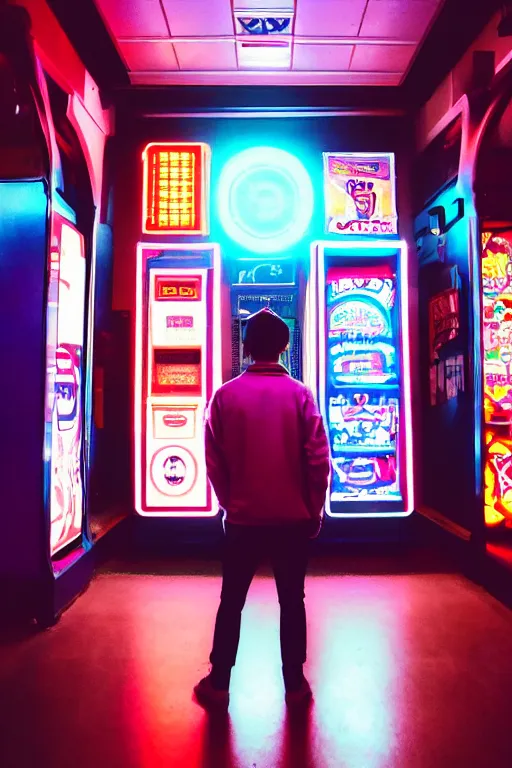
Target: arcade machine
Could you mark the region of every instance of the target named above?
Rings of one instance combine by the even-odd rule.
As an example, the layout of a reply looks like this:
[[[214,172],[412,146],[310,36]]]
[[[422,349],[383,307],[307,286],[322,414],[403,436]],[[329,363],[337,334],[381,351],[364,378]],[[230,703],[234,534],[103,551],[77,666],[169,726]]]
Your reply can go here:
[[[85,392],[89,298],[88,264],[84,233],[79,230],[78,221],[92,221],[92,198],[89,211],[71,207],[64,197],[70,186],[66,170],[74,166],[62,163],[50,85],[33,53],[24,9],[6,7],[0,18],[0,70],[3,118],[0,136],[0,250],[2,262],[0,301],[2,308],[1,358],[9,364],[0,381],[0,395],[4,408],[0,435],[2,506],[2,538],[0,546],[0,571],[2,604],[7,600],[6,610],[37,619],[42,625],[51,624],[59,614],[86,585],[92,572],[91,547],[86,510],[88,463],[85,440],[90,413]],[[68,148],[80,146],[70,127]],[[78,202],[87,197],[74,187]],[[74,167],[74,180],[80,179],[80,170]]]
[[[214,391],[221,383],[220,293],[220,259],[218,246],[198,239],[209,234],[208,206],[210,150],[207,145],[199,143],[185,144],[148,144],[144,151],[143,233],[148,239],[138,244],[135,348],[134,445],[135,509],[139,515],[147,517],[205,517],[217,515],[217,508],[206,474],[203,433],[206,407]]]
[[[512,531],[512,445],[511,428],[512,406],[512,377],[511,373],[512,351],[512,226],[502,225],[482,233],[481,275],[482,279],[482,332],[484,392],[484,442],[485,448],[484,471],[484,515],[486,527],[495,530]]]
[[[284,150],[272,147],[252,147],[235,154],[222,168],[218,185],[218,206],[220,223],[231,242],[226,247],[225,269],[230,287],[232,359],[232,376],[237,376],[246,369],[250,361],[243,358],[243,334],[247,317],[265,307],[269,307],[284,319],[290,330],[290,344],[280,360],[294,378],[303,379],[303,331],[306,320],[304,310],[307,281],[307,251],[298,245],[309,225],[313,210],[313,188],[307,171],[297,158]]]
[[[324,168],[327,234],[339,236],[314,243],[311,249],[311,270],[316,273],[318,303],[317,328],[313,337],[317,348],[319,401],[329,436],[332,464],[332,474],[326,505],[327,515],[338,518],[405,517],[413,512],[413,489],[408,304],[408,265],[406,244],[396,239],[397,219],[394,198],[394,159],[392,155],[356,155],[325,153]],[[308,351],[315,356],[315,348]]]

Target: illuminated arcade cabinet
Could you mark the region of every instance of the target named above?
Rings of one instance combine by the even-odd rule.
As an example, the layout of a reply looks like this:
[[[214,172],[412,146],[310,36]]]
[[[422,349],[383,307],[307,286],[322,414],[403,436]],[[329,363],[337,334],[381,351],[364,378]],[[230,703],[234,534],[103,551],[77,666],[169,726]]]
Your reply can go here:
[[[318,396],[329,437],[332,467],[326,510],[331,517],[373,517],[408,516],[413,510],[413,496],[408,297],[408,257],[405,243],[396,239],[397,220],[394,202],[394,172],[392,155],[353,155],[325,154],[324,159],[326,214],[326,233],[342,236],[314,243],[311,250],[311,270],[317,285],[318,307],[315,347],[308,352],[318,360]],[[386,240],[382,235],[396,235]]]
[[[218,246],[203,242],[154,242],[138,244],[137,268],[134,445],[135,471],[135,508],[140,515],[176,517],[216,515],[217,511],[211,488],[207,480],[204,456],[204,420],[207,403],[220,383],[220,263]],[[149,144],[144,153],[143,231],[154,235],[196,235],[208,233],[207,199],[210,153],[206,144]]]
[[[482,334],[484,390],[484,433],[485,453],[484,476],[484,501],[485,523],[488,528],[512,529],[512,448],[511,425],[512,406],[511,345],[512,313],[512,226],[503,224],[493,231],[489,229],[482,233],[482,255],[481,264],[482,286]]]
[[[309,175],[300,161],[288,152],[272,147],[252,147],[234,155],[222,169],[218,187],[218,206],[220,223],[233,244],[226,254],[226,265],[231,291],[232,375],[237,377],[251,362],[243,357],[243,335],[247,317],[265,307],[269,307],[284,319],[290,330],[290,344],[280,360],[294,378],[303,378],[302,338],[305,321],[304,309],[307,280],[307,252],[302,253],[297,243],[303,238],[308,228],[313,210],[313,189]]]

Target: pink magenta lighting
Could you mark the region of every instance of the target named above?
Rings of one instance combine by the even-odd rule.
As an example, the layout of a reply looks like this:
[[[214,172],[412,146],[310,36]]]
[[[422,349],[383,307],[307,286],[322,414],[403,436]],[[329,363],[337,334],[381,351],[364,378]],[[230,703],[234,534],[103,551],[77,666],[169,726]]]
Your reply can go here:
[[[211,509],[207,512],[198,512],[193,510],[161,511],[148,511],[144,508],[142,496],[142,438],[143,434],[142,415],[143,410],[142,397],[142,378],[144,374],[143,351],[144,299],[145,252],[153,253],[165,249],[171,251],[208,251],[212,253],[212,262],[211,277],[213,281],[212,336],[212,348],[208,351],[212,361],[212,395],[222,383],[221,358],[221,306],[220,248],[217,244],[205,243],[193,244],[189,243],[169,244],[143,242],[137,244],[136,289],[135,337],[134,424],[134,448],[133,452],[134,468],[134,506],[137,513],[142,516],[157,517],[213,517],[218,513],[216,499],[211,489]],[[206,369],[203,365],[202,375],[204,392],[206,392]],[[191,271],[182,269],[183,275],[188,275]],[[194,269],[194,274],[207,270]],[[181,271],[177,268],[174,272],[176,275]],[[146,375],[149,377],[149,367]]]
[[[414,482],[411,391],[409,305],[409,284],[408,253],[405,241],[369,240],[354,240],[345,242],[329,241],[317,241],[311,244],[311,271],[317,270],[317,294],[319,298],[325,296],[325,250],[330,249],[349,254],[361,250],[398,250],[400,254],[400,285],[401,297],[400,310],[402,353],[402,398],[402,410],[404,417],[405,435],[401,450],[405,453],[405,459],[402,464],[405,468],[405,510],[391,513],[364,513],[332,514],[330,507],[330,496],[328,492],[326,503],[326,512],[329,516],[338,517],[368,518],[373,517],[407,517],[414,511]],[[326,325],[325,312],[322,308],[323,299],[317,312],[318,324],[318,397],[322,414],[326,420],[326,404],[325,400],[326,382],[326,355],[325,351]],[[314,343],[314,336],[310,332],[310,343]]]

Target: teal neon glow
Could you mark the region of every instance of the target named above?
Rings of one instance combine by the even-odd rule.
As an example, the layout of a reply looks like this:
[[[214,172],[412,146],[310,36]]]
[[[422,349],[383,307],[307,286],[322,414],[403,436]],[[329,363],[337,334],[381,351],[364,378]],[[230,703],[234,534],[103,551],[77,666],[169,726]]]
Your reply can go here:
[[[269,147],[254,147],[240,152],[229,160],[221,172],[218,188],[218,210],[220,222],[228,236],[236,242],[251,251],[259,253],[274,253],[282,251],[296,243],[307,231],[313,212],[314,198],[311,180],[303,164],[293,155],[283,150]]]

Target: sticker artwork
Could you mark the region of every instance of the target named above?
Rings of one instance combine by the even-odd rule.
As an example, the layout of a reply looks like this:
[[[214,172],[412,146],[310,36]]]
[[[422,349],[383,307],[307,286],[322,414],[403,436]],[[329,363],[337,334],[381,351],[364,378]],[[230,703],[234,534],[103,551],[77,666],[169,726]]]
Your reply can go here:
[[[484,356],[484,409],[486,456],[484,472],[484,507],[486,524],[491,527],[502,526],[512,528],[512,351],[512,231],[495,234],[485,231],[482,236],[482,258],[481,262],[483,313],[482,327]]]
[[[387,235],[396,234],[398,225],[395,194],[394,154],[359,155],[335,153],[324,153],[324,177],[326,220],[326,232],[340,234]]]

